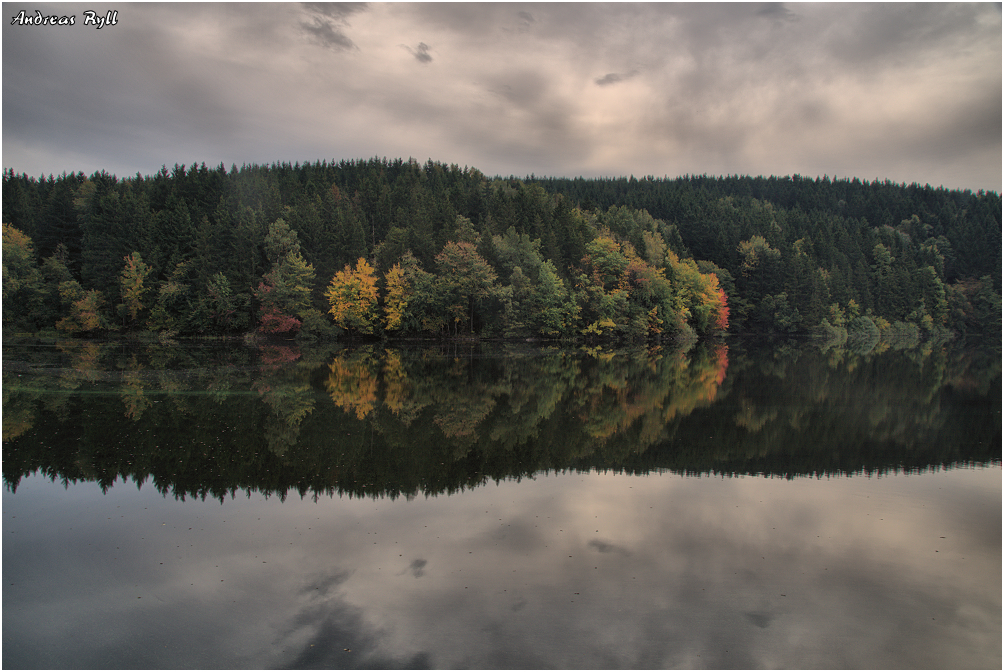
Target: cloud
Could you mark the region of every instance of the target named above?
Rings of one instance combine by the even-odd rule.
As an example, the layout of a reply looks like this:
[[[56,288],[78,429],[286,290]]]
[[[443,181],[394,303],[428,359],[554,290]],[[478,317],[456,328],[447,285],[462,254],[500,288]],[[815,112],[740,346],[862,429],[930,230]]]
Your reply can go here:
[[[595,84],[601,86],[605,86],[627,80],[635,76],[637,74],[636,70],[625,74],[613,73],[608,73],[603,77],[595,80]]]
[[[406,47],[411,54],[421,63],[428,63],[433,60],[432,56],[428,53],[430,47],[424,43],[419,43],[416,48]]]
[[[354,42],[340,28],[348,25],[347,17],[355,13],[366,10],[366,3],[317,3],[310,2],[301,4],[308,13],[309,21],[299,23],[300,27],[318,43],[326,47],[336,50],[347,50],[356,48]]]
[[[838,166],[873,177],[1000,190],[1001,15],[999,7],[982,4],[879,4],[555,3],[219,4],[177,6],[150,2],[121,10],[115,30],[42,31],[3,26],[4,166],[31,173],[107,169],[122,175],[156,172],[160,165],[204,160],[207,164],[353,158],[377,155],[426,158],[475,166],[488,174],[596,175],[713,173],[833,175]],[[404,50],[426,67],[419,79]],[[53,13],[80,13],[73,5],[53,6]]]
[[[786,7],[784,3],[766,3],[757,11],[757,15],[766,18],[774,19],[778,21],[790,21],[795,20],[796,16],[794,12]]]

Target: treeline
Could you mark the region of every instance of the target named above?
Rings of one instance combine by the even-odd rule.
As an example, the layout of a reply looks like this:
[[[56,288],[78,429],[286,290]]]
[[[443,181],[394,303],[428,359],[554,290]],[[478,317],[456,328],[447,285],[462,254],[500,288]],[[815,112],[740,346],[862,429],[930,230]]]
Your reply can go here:
[[[911,337],[1000,329],[1001,209],[999,194],[844,180],[709,178],[588,180],[488,178],[475,169],[432,162],[373,160],[208,168],[203,164],[121,179],[103,172],[36,179],[5,170],[3,184],[4,328],[82,333],[146,330],[183,334],[274,333],[309,339],[340,335],[466,335],[576,339],[690,337],[724,330],[802,332],[818,330],[836,338],[890,331]]]
[[[1000,331],[1001,255],[1001,199],[997,193],[853,179],[789,177],[701,176],[671,179],[645,178],[590,179],[530,178],[549,193],[561,194],[588,209],[603,209],[615,204],[644,210],[678,230],[687,251],[697,258],[711,260],[727,271],[735,283],[723,283],[730,297],[733,324],[757,331],[807,331],[825,321],[827,327],[844,327],[860,316],[882,330],[904,330],[909,323],[929,333],[945,329],[959,333]],[[872,327],[859,319],[858,331]]]

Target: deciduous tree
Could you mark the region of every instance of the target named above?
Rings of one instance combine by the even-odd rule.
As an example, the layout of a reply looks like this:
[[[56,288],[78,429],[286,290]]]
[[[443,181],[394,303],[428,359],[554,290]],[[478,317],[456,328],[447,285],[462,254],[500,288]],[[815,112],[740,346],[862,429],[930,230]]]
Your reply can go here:
[[[378,324],[378,300],[377,279],[373,267],[363,258],[359,258],[354,269],[348,264],[333,277],[325,294],[331,306],[329,311],[338,326],[357,334],[373,334]]]

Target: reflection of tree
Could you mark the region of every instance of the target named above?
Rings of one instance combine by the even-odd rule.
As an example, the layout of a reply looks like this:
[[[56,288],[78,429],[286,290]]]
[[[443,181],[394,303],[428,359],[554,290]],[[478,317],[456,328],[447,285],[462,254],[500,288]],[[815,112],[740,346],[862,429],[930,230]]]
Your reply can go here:
[[[135,353],[131,359],[131,364],[123,375],[123,384],[120,392],[125,408],[125,416],[131,420],[138,421],[146,409],[150,408],[152,402],[144,394],[144,384],[141,372],[142,368],[137,361]]]
[[[265,437],[269,450],[280,456],[285,454],[288,449],[296,445],[302,421],[314,410],[314,398],[308,382],[303,381],[299,384],[276,384],[263,394],[264,401],[270,407],[272,414],[264,426]]]
[[[408,377],[402,358],[400,350],[394,349],[387,349],[384,356],[383,377],[385,389],[384,398],[384,405],[406,427],[410,426],[420,412],[429,402],[425,400],[420,400],[414,392],[414,387]]]
[[[687,352],[682,349],[674,351],[657,347],[646,350],[626,351],[613,358],[600,358],[583,366],[574,402],[586,433],[592,441],[583,443],[583,451],[607,444],[615,438],[621,445],[616,448],[609,446],[605,454],[640,452],[659,441],[666,439],[670,422],[688,415],[698,408],[712,405],[724,380],[728,363],[727,346],[720,344],[709,347],[702,345]],[[620,441],[622,437],[631,437],[629,442]]]
[[[55,344],[58,350],[71,356],[71,363],[69,367],[62,369],[60,377],[60,386],[68,390],[77,389],[82,382],[92,382],[97,379],[100,368],[99,362],[103,353],[102,343],[94,342],[82,342],[60,341]]]
[[[238,347],[180,347],[71,343],[49,354],[53,364],[4,366],[4,479],[13,489],[21,476],[40,470],[55,479],[96,481],[107,489],[119,479],[150,480],[165,495],[224,498],[238,491],[408,495],[450,492],[496,479],[518,478],[553,469],[669,469],[684,472],[769,473],[840,473],[1000,459],[1000,353],[972,353],[946,345],[865,355],[788,343],[765,348],[701,343],[686,348],[660,347],[608,350],[537,349],[515,345],[372,349],[367,347],[328,352],[260,351]],[[133,420],[122,423],[123,401]],[[62,416],[45,413],[59,402]],[[316,404],[321,393],[335,402]],[[67,384],[86,394],[67,393]]]
[[[342,354],[334,358],[329,365],[330,372],[325,386],[334,403],[348,413],[352,413],[361,420],[371,413],[377,403],[378,380],[375,371],[376,365],[370,349],[359,349],[347,354]]]
[[[268,449],[277,456],[284,456],[290,448],[296,445],[299,436],[301,423],[313,411],[315,402],[306,372],[289,367],[302,356],[298,347],[267,345],[259,348],[259,376],[252,385],[271,411],[263,423],[262,430]]]
[[[37,392],[33,394],[19,385],[19,376],[5,368],[2,374],[3,385],[2,396],[2,407],[3,411],[2,426],[2,439],[5,443],[13,440],[25,433],[33,427],[35,419],[34,406],[39,396]]]
[[[467,445],[476,441],[478,427],[496,405],[495,395],[499,392],[495,385],[485,383],[469,375],[469,361],[457,359],[447,368],[443,383],[432,388],[432,398],[435,411],[434,421],[448,439],[456,439],[458,444]]]
[[[504,391],[507,403],[503,404],[486,427],[491,443],[503,451],[510,451],[538,436],[541,425],[555,413],[568,391],[570,378],[574,377],[576,367],[571,357],[551,356],[534,361],[527,358],[507,358],[504,373]]]

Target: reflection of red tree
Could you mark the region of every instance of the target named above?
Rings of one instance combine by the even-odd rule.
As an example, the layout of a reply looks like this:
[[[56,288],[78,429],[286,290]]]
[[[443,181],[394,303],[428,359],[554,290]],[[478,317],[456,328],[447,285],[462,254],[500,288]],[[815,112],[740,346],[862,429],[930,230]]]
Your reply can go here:
[[[299,348],[294,346],[285,346],[268,345],[259,347],[260,364],[265,365],[276,365],[293,362],[299,359],[301,355]]]
[[[727,301],[727,296],[722,288],[718,288],[717,293],[717,304],[712,319],[712,325],[714,329],[723,331],[728,329],[729,321],[729,309]]]
[[[717,344],[711,348],[712,354],[716,361],[717,372],[716,377],[716,384],[721,385],[725,378],[728,365],[728,346],[725,344]]]

